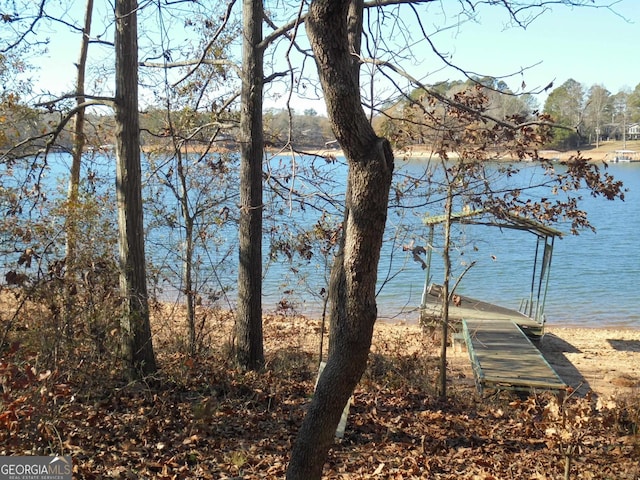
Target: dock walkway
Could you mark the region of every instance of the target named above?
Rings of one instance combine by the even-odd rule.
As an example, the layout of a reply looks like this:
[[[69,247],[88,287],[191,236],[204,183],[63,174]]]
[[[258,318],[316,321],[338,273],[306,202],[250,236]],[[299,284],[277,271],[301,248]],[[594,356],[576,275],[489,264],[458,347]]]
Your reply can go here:
[[[520,390],[566,390],[566,385],[560,378],[532,342],[515,322],[510,320],[464,319],[462,322],[464,335],[478,389],[481,391],[485,388]]]
[[[543,325],[537,322],[523,313],[513,309],[475,299],[462,295],[458,295],[458,305],[453,304],[449,305],[449,321],[460,322],[464,319],[474,319],[509,321],[513,321],[529,332],[534,335],[542,335],[544,331]],[[434,318],[438,323],[442,313],[441,285],[429,285],[429,287],[423,299],[422,310],[422,315],[428,318]]]

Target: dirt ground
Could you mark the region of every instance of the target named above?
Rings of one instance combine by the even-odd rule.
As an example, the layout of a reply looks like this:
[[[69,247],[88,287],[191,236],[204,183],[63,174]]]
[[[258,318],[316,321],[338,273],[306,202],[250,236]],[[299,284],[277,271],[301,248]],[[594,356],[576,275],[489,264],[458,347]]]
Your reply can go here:
[[[640,393],[640,330],[629,329],[548,327],[538,346],[546,359],[564,382],[575,390],[577,394],[583,395],[590,391],[594,394],[606,398],[622,395],[636,394]],[[473,377],[467,352],[464,347],[455,346],[449,356],[451,369],[466,381],[470,381]]]
[[[640,391],[640,330],[600,328],[550,328],[541,343],[541,351],[560,376],[567,384],[583,392],[589,390],[599,395],[608,396]]]
[[[206,348],[195,358],[184,354],[184,317],[165,304],[154,308],[154,344],[162,369],[144,382],[124,382],[114,363],[117,356],[92,350],[92,339],[78,338],[78,348],[58,362],[55,369],[46,370],[50,357],[35,349],[39,344],[50,345],[45,315],[33,308],[11,331],[13,338],[24,340],[22,347],[13,341],[3,360],[4,405],[0,403],[0,413],[9,428],[0,428],[0,454],[9,455],[47,454],[57,448],[74,457],[75,478],[283,479],[293,441],[311,400],[321,346],[328,346],[321,321],[296,316],[264,315],[266,366],[261,374],[236,369],[229,351],[234,315],[224,311],[199,311],[205,323]],[[577,389],[576,395],[560,409],[556,396],[540,394],[525,398],[511,392],[477,396],[468,355],[460,344],[449,349],[448,397],[445,403],[436,394],[439,342],[416,325],[377,323],[368,368],[355,391],[344,438],[332,448],[325,470],[326,479],[418,478],[449,479],[558,479],[567,467],[566,458],[572,458],[572,478],[640,480],[640,445],[637,431],[640,385],[640,330],[550,328],[539,346],[566,383]],[[622,399],[599,404],[576,397],[591,389],[599,398],[615,395]],[[564,457],[568,445],[577,453]]]
[[[546,326],[543,338],[535,343],[545,358],[564,382],[574,390],[576,395],[585,395],[590,392],[600,397],[607,398],[619,396],[638,396],[640,392],[640,329],[622,328],[589,328]],[[440,349],[440,339],[428,337],[417,324],[405,322],[377,322],[374,333],[370,363],[374,362],[377,353],[385,355],[395,351],[407,356],[412,355],[438,357]],[[453,386],[475,390],[475,383],[468,353],[463,344],[456,343],[448,349],[448,363]],[[295,328],[308,333],[301,336],[315,345],[304,345],[310,352],[316,350],[317,334],[313,333],[320,330],[320,320],[294,320]],[[266,322],[280,325],[280,321],[269,318]],[[285,321],[280,327],[291,328]],[[325,338],[325,349],[328,342]]]

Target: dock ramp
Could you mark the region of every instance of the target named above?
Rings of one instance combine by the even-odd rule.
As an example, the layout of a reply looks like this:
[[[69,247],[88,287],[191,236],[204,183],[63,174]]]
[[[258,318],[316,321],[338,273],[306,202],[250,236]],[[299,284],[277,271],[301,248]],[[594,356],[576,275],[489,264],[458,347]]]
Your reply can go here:
[[[463,333],[469,354],[477,387],[482,392],[485,388],[517,390],[521,391],[542,390],[565,390],[567,386],[560,378],[533,343],[515,322],[510,320],[462,319]]]

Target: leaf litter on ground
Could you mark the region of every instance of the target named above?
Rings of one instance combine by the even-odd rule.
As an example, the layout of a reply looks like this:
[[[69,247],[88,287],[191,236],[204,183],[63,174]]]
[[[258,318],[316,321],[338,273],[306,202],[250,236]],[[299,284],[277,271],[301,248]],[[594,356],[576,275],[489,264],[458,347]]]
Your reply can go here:
[[[80,347],[55,365],[42,365],[33,349],[15,344],[4,352],[0,364],[3,392],[0,408],[0,455],[70,454],[74,460],[74,478],[235,479],[283,478],[296,433],[311,399],[319,361],[320,321],[291,316],[267,315],[264,322],[266,365],[263,372],[242,372],[235,367],[228,352],[234,317],[222,312],[211,316],[207,332],[208,344],[195,358],[179,352],[173,322],[154,320],[159,373],[138,383],[124,383],[112,356],[90,356]],[[355,392],[344,438],[333,446],[325,470],[326,479],[414,479],[563,479],[566,458],[570,454],[572,478],[640,479],[640,394],[613,401],[572,396],[563,400],[543,393],[526,397],[500,391],[483,398],[476,392],[469,371],[450,364],[448,400],[441,401],[435,390],[438,364],[438,341],[412,325],[378,324],[368,369]]]

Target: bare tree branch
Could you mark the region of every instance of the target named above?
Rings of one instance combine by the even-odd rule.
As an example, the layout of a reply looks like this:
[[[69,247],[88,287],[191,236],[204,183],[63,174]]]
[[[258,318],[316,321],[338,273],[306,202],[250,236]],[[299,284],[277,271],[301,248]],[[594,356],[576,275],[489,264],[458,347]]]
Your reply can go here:
[[[176,68],[188,66],[196,66],[190,72],[172,84],[172,87],[175,87],[187,78],[201,65],[225,66],[234,70],[239,76],[242,70],[237,64],[227,59],[213,59],[199,58],[199,59],[165,63],[166,62],[158,62],[142,61],[139,65],[144,67],[159,68]]]
[[[532,121],[516,125],[506,121],[487,114],[478,112],[472,108],[443,95],[426,85],[397,66],[387,61],[368,58],[359,58],[364,63],[370,63],[381,67],[385,67],[400,75],[408,80],[418,88],[422,89],[429,95],[444,103],[460,109],[469,113],[476,114],[480,117],[507,128],[520,128],[526,126],[541,125],[557,127],[557,125],[551,122]],[[403,90],[395,83],[396,88],[400,91]],[[410,99],[409,97],[405,95],[406,98]]]
[[[221,34],[228,23],[231,16],[231,12],[236,0],[230,0],[228,4],[220,26],[219,27],[203,50],[202,54],[199,60],[193,63],[194,67],[190,70],[181,78],[172,84],[174,87],[183,82],[195,72],[201,64],[208,63],[206,57],[207,54],[213,45],[218,39]]]

